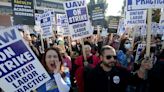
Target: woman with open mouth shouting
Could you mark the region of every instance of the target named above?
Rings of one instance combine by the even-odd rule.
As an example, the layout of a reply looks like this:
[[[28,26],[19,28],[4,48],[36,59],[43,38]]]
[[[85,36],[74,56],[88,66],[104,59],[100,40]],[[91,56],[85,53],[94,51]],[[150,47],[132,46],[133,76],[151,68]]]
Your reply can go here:
[[[65,68],[63,68],[62,60],[58,49],[54,48],[48,48],[43,56],[42,63],[45,68],[49,74],[51,78],[50,80],[43,85],[38,88],[37,91],[38,92],[69,92],[71,83],[70,82],[70,78],[69,71],[65,71]]]

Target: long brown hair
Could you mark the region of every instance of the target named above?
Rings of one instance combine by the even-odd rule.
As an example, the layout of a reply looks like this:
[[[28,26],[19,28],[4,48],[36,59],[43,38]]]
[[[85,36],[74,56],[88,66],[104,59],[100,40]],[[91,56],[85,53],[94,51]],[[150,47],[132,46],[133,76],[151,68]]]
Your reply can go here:
[[[59,49],[57,48],[52,47],[47,49],[46,50],[43,56],[42,55],[42,59],[41,62],[44,67],[48,73],[48,66],[47,68],[45,59],[46,55],[49,50],[53,50],[54,51],[58,54],[59,62],[61,62],[61,66],[60,67],[62,66],[62,61],[61,56],[59,52]]]

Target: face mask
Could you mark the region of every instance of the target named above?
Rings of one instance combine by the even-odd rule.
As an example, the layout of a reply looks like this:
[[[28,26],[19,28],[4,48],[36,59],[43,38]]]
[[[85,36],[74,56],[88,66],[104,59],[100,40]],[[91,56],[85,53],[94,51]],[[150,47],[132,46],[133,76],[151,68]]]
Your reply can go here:
[[[131,48],[131,44],[124,44],[124,45],[126,49],[130,49]]]

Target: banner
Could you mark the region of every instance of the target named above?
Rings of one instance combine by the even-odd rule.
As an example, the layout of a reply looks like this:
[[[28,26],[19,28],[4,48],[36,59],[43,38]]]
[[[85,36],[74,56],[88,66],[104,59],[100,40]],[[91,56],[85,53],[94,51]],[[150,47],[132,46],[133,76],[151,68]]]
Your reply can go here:
[[[93,34],[93,32],[90,21],[89,20],[87,9],[86,4],[86,0],[78,0],[74,1],[69,1],[64,3],[64,6],[68,21],[69,27],[69,29],[71,33],[72,39],[75,40],[87,37]]]
[[[95,27],[97,25],[102,25],[103,27],[105,19],[104,10],[104,5],[102,4],[97,4],[95,5],[94,5],[91,7],[92,9],[91,13],[92,23]]]
[[[64,9],[62,2],[58,2],[55,0],[36,0],[36,3],[37,7],[44,7],[53,9],[62,10]]]
[[[164,8],[164,1],[162,0],[127,0],[127,10],[141,9],[155,8]]]
[[[0,33],[0,88],[1,88],[6,92],[31,92],[31,90],[33,90],[37,88],[49,80],[50,78],[48,74],[40,63],[40,62],[34,54],[32,50],[26,45],[24,40],[21,39],[23,39],[20,34],[19,31],[14,28],[9,28],[11,29],[1,30]]]
[[[125,26],[124,21],[126,19],[121,18],[123,19],[120,19],[118,29],[117,34],[121,36],[124,34],[125,30]]]
[[[125,22],[126,26],[131,26],[129,27],[133,26],[146,25],[146,22],[147,10],[136,10],[132,11],[127,11],[126,14],[126,24]]]
[[[12,5],[13,15],[14,25],[20,24],[27,25],[34,25],[35,24],[34,13],[35,13],[34,10],[33,0],[12,0]]]
[[[51,36],[53,36],[52,23],[52,18],[51,11],[49,11],[44,13],[40,16],[40,20],[41,24],[40,22],[42,30],[42,34],[43,38],[53,37]]]
[[[70,36],[70,30],[69,32],[68,22],[67,18],[65,14],[59,14],[55,15],[57,16],[57,34],[65,36]]]
[[[120,17],[118,16],[109,16],[109,20],[108,33],[117,33],[119,22]]]

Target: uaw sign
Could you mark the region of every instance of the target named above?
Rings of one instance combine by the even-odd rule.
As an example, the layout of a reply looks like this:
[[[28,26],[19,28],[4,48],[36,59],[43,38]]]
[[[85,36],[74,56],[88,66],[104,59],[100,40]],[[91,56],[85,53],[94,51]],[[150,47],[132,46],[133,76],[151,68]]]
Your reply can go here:
[[[89,20],[87,9],[86,4],[86,0],[77,0],[73,1],[69,1],[64,3],[65,12],[67,16],[69,27],[70,32],[73,40],[77,40],[78,39],[87,37],[91,35],[92,35],[93,31],[92,30],[91,24]]]
[[[49,75],[40,63],[40,62],[37,58],[33,52],[25,42],[21,36],[19,32],[19,31],[14,28],[10,28],[5,30],[0,30],[0,88],[1,88],[6,92],[30,92],[35,89],[42,85],[50,79]]]
[[[127,8],[128,10],[141,9],[155,8],[164,8],[164,0],[127,0]]]
[[[53,37],[51,36],[53,36],[52,23],[52,16],[51,11],[50,11],[43,13],[40,17],[40,22],[42,30],[42,34],[43,38]]]

